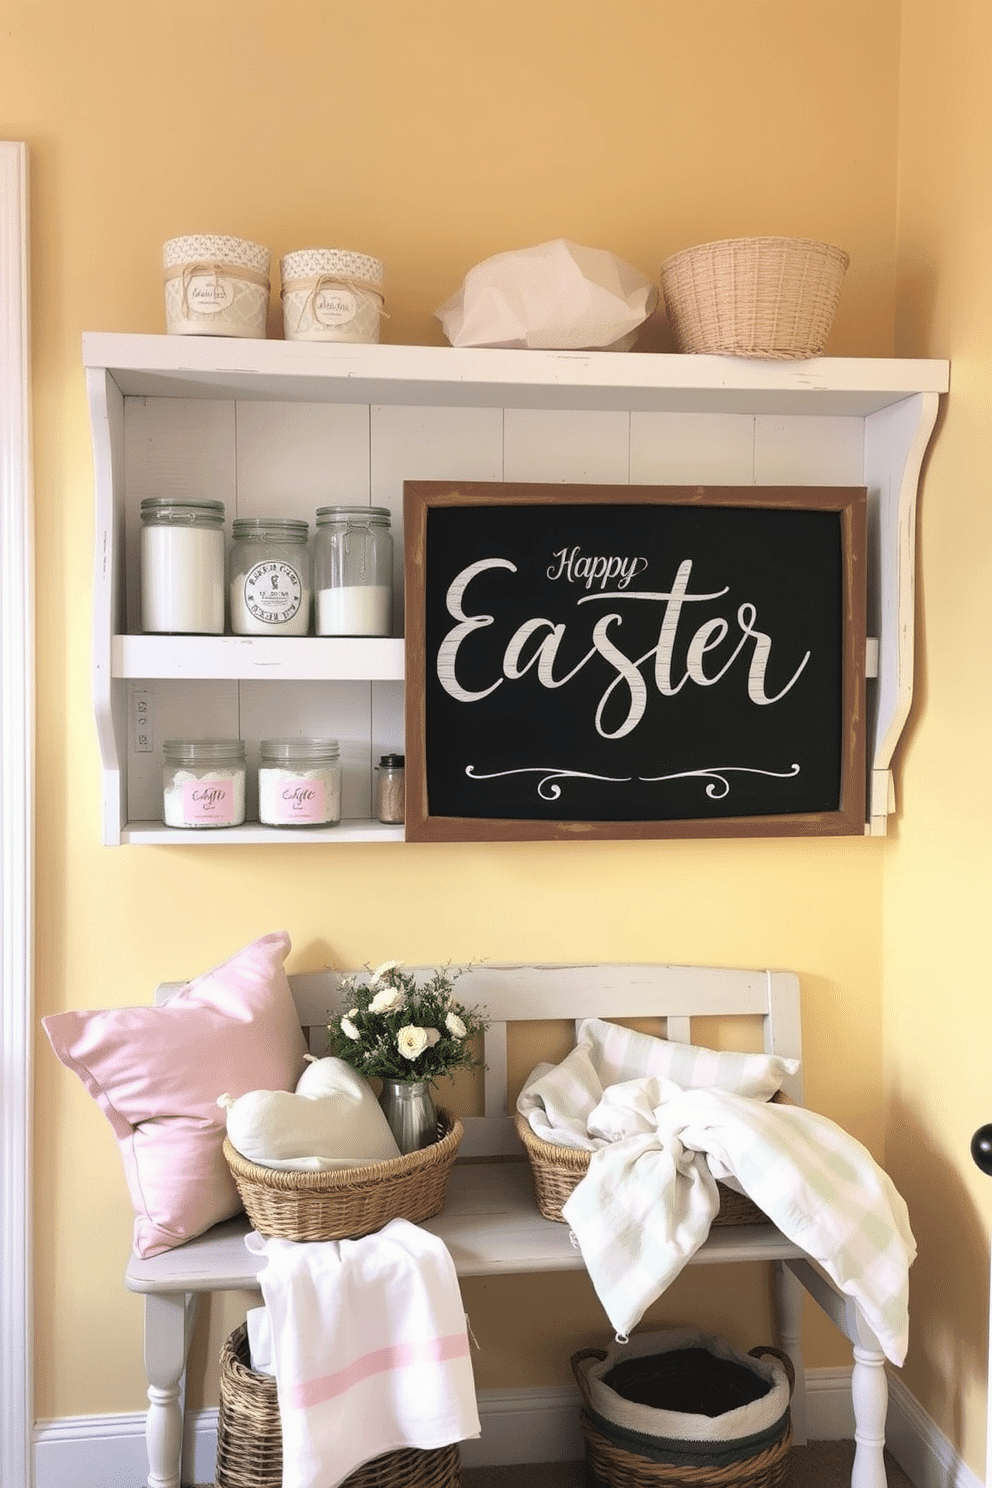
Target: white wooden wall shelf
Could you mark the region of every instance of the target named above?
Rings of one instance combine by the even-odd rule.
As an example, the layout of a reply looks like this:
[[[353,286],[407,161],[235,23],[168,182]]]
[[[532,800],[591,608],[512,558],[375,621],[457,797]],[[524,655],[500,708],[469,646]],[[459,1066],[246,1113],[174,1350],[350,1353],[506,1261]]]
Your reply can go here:
[[[149,494],[202,495],[225,501],[227,517],[280,514],[313,520],[317,505],[368,502],[390,508],[396,551],[394,615],[402,616],[402,484],[404,480],[581,481],[609,483],[866,485],[869,495],[868,834],[883,835],[894,804],[890,763],[912,701],[916,497],[921,465],[950,376],[946,360],[830,359],[778,363],[703,356],[490,350],[86,333],[82,340],[91,414],[96,490],[96,567],[94,605],[94,702],[103,773],[103,841],[108,844],[318,843],[403,840],[403,829],[371,820],[372,768],[379,753],[403,748],[403,638],[365,639],[146,636],[139,633],[137,556],[140,500]],[[249,748],[249,818],[254,808],[252,777],[260,737],[316,731],[339,738],[345,780],[341,826],[284,831],[249,824],[237,829],[182,832],[161,824],[161,742],[165,737],[243,736]]]

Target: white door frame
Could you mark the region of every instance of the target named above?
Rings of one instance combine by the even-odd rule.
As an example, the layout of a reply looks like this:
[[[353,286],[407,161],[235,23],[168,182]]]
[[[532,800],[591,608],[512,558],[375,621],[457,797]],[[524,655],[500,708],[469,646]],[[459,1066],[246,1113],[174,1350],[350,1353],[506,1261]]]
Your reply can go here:
[[[0,1447],[0,1488],[29,1488],[33,1480],[31,1443],[33,1420],[31,1220],[33,972],[34,616],[33,517],[29,361],[27,152],[25,144],[0,141],[0,1057]]]

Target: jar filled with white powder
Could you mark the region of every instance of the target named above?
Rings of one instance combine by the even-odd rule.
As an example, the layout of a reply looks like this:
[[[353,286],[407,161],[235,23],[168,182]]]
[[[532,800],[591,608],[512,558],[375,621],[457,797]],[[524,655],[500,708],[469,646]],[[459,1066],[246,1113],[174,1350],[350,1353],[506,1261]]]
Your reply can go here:
[[[310,554],[308,546],[309,524],[302,519],[265,517],[261,518],[235,518],[232,529],[233,543],[229,559],[229,593],[231,628],[234,635],[274,635],[305,636],[309,633],[312,599]]]
[[[317,509],[314,543],[314,583],[316,595],[316,631],[319,636],[388,636],[391,632],[393,550],[389,509],[381,507],[328,506]]]
[[[141,629],[147,633],[223,634],[225,615],[225,574],[224,503],[211,500],[179,500],[168,497],[150,497],[141,501],[140,565],[141,585]]]
[[[245,746],[241,740],[167,740],[163,745],[164,823],[170,827],[200,829],[240,826],[245,820]]]
[[[260,824],[273,826],[322,826],[338,824],[341,816],[341,772],[338,740],[323,738],[261,740],[258,779]]]

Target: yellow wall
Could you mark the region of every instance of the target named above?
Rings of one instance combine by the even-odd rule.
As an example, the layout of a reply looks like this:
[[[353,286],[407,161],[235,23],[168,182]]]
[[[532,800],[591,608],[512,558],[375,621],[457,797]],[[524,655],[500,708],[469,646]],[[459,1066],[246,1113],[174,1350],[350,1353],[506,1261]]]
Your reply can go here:
[[[912,1343],[904,1381],[979,1474],[984,1476],[990,1184],[970,1161],[969,1144],[974,1129],[992,1119],[989,1052],[992,1045],[992,1006],[987,938],[990,882],[992,707],[989,680],[987,603],[992,587],[992,362],[989,351],[992,334],[992,200],[984,186],[992,121],[992,21],[983,0],[955,0],[938,8],[923,0],[903,4],[897,353],[951,357],[952,391],[932,449],[919,513],[920,683],[902,774],[905,809],[897,838],[888,845],[884,876],[884,1020],[887,1166],[910,1206],[921,1254],[912,1272]]]
[[[705,238],[765,231],[808,234],[845,245],[853,257],[829,351],[842,355],[951,354],[978,338],[960,293],[933,343],[926,283],[896,286],[900,0],[836,0],[829,10],[788,0],[407,0],[319,0],[274,13],[254,0],[220,0],[195,12],[123,0],[0,0],[0,133],[31,145],[39,645],[37,1012],[147,1000],[156,981],[195,974],[263,931],[286,926],[295,942],[289,969],[400,958],[658,959],[792,967],[803,977],[808,1099],[895,1162],[922,1237],[982,1286],[983,1226],[973,1217],[963,1238],[952,1228],[971,1178],[961,1144],[987,1112],[978,1093],[957,1116],[920,1056],[925,965],[936,962],[936,939],[921,946],[935,863],[947,863],[945,809],[953,810],[960,867],[977,862],[981,840],[958,799],[989,787],[946,766],[961,723],[974,746],[981,725],[955,645],[964,619],[978,666],[980,588],[974,584],[981,418],[963,408],[933,467],[946,496],[929,494],[924,525],[929,674],[904,781],[905,810],[896,841],[738,842],[266,849],[102,848],[98,841],[98,769],[90,696],[92,468],[79,350],[82,329],[161,331],[160,243],[179,232],[229,231],[268,243],[274,255],[316,243],[354,247],[386,260],[390,341],[441,342],[433,312],[473,263],[491,253],[561,235],[614,249],[652,276],[667,253]],[[42,1044],[37,1057],[37,1411],[39,1418],[142,1408],[140,1304],[121,1287],[131,1220],[113,1140],[102,1116]],[[564,1382],[572,1347],[603,1337],[602,1319],[583,1278],[475,1283],[469,1298],[483,1387]],[[962,220],[970,223],[966,184],[982,178],[979,136],[959,174],[924,149],[926,119],[906,103],[903,186],[924,260],[965,251],[928,206],[933,176]],[[937,1260],[925,1256],[908,1381],[953,1436],[958,1420],[928,1337],[932,1312],[942,1358],[970,1316],[963,1289],[940,1288]],[[751,1345],[764,1317],[737,1311],[733,1285],[702,1290],[687,1275],[666,1305],[671,1316],[706,1322]],[[232,1299],[199,1342],[190,1403],[216,1400],[215,1350],[240,1299]],[[936,24],[923,1],[910,5],[905,74],[920,86]],[[956,916],[978,897],[947,880],[940,925],[960,936],[958,968],[980,963]],[[848,1353],[829,1326],[811,1319],[806,1354],[812,1367],[844,1363]],[[977,1463],[978,1336],[965,1367],[971,1460]],[[962,5],[940,20],[967,55]],[[933,1127],[917,1151],[906,1144],[921,1110]],[[954,588],[961,543],[972,580],[966,596]],[[891,1100],[883,1090],[883,1027],[890,1037]],[[971,527],[959,537],[948,512],[964,504]],[[947,1038],[972,1039],[960,1017]],[[899,266],[914,268],[909,234]]]

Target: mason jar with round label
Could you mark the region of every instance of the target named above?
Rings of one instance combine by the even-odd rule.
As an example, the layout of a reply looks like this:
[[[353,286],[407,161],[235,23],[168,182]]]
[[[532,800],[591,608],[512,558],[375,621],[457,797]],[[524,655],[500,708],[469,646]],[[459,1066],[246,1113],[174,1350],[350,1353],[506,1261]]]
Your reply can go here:
[[[231,628],[233,634],[304,636],[309,633],[312,601],[311,563],[308,543],[309,525],[303,519],[265,518],[235,518],[232,528],[233,543],[229,559],[229,593]]]

